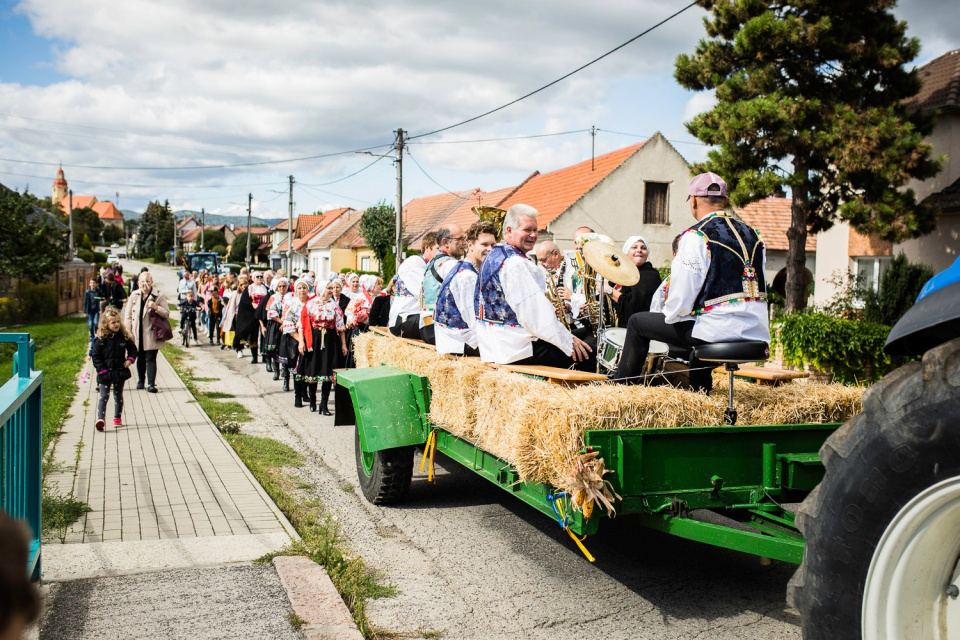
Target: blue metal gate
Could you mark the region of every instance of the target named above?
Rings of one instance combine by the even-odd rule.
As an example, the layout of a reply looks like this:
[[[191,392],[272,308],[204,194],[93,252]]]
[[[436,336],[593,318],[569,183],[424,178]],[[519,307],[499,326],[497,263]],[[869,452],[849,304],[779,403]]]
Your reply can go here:
[[[39,580],[41,567],[41,498],[42,478],[41,474],[42,440],[42,372],[34,371],[34,344],[27,333],[0,334],[0,343],[13,343],[18,346],[13,362],[13,377],[0,388],[0,507],[15,518],[25,520],[31,531],[31,544],[28,570],[33,580]]]

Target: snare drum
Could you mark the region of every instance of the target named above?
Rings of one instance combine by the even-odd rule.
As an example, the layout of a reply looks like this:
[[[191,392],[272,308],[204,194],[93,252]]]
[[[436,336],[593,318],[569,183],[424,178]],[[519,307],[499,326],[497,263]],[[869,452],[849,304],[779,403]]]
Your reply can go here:
[[[597,343],[597,359],[600,365],[610,372],[615,371],[619,363],[625,341],[627,329],[622,328],[607,328],[599,335]]]
[[[659,374],[663,372],[664,362],[669,352],[669,346],[665,343],[653,340],[651,340],[647,357],[644,364],[643,375]]]

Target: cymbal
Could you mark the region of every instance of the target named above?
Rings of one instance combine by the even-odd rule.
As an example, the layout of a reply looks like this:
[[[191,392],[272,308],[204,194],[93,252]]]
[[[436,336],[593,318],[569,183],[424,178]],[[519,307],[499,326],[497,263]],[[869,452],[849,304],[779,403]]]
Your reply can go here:
[[[640,277],[638,269],[634,263],[621,251],[611,244],[599,241],[589,241],[583,247],[583,256],[587,263],[601,276],[609,282],[625,286],[630,286],[636,284]]]

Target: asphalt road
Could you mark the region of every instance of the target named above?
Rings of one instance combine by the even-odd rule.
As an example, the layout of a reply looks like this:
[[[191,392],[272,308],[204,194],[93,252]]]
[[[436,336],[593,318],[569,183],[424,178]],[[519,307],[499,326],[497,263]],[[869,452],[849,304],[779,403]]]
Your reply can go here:
[[[719,639],[800,638],[799,615],[785,603],[785,588],[795,567],[779,562],[763,567],[755,557],[677,538],[645,529],[627,515],[606,521],[585,543],[597,561],[591,565],[554,522],[452,461],[439,456],[437,481],[431,485],[423,475],[415,474],[409,498],[402,506],[383,508],[367,504],[357,487],[353,427],[334,427],[332,419],[293,406],[293,393],[284,393],[263,367],[204,343],[190,349],[198,375],[217,378],[202,387],[235,395],[257,418],[242,431],[279,439],[306,454],[300,480],[311,483],[327,508],[338,515],[345,533],[368,564],[400,588],[400,595],[372,602],[367,610],[374,625],[413,637],[441,630],[444,638]],[[177,280],[171,269],[151,266],[157,285],[174,301]],[[140,265],[124,260],[127,273],[138,272]]]

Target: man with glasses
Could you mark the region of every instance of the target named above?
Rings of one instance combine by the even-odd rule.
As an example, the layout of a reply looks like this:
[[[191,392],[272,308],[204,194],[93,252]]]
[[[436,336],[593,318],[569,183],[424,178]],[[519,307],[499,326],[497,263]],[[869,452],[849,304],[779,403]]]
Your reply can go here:
[[[439,292],[445,278],[458,262],[466,254],[466,238],[463,230],[458,224],[449,224],[438,229],[437,234],[438,251],[426,266],[420,303],[420,326],[422,339],[429,344],[435,344],[435,329],[432,324],[434,310]]]

